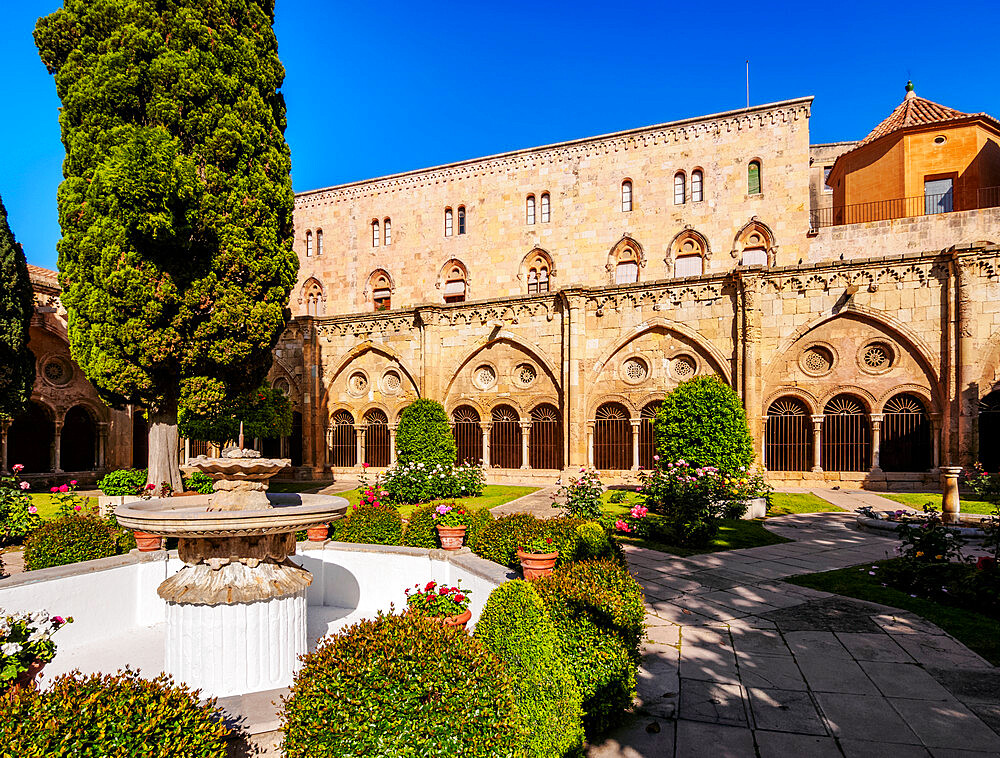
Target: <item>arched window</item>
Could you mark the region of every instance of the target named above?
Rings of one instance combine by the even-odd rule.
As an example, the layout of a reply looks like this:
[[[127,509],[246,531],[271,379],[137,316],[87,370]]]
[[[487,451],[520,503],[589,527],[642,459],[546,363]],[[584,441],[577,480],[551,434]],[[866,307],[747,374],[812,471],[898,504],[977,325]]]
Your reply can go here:
[[[379,221],[374,219],[371,223],[372,231],[372,248],[378,248],[380,243],[380,234]]]
[[[648,470],[655,468],[654,464],[655,446],[654,424],[656,416],[662,401],[653,401],[645,405],[641,410],[640,415],[639,438],[639,467]]]
[[[857,472],[869,471],[871,467],[871,429],[869,415],[861,401],[850,395],[843,394],[835,397],[828,402],[824,410],[824,419],[822,429],[822,467],[825,471],[838,472],[852,471]]]
[[[674,179],[674,205],[685,204],[686,198],[686,178],[684,172],[676,172]]]
[[[605,403],[596,410],[594,425],[594,444],[593,455],[595,467],[599,470],[627,470],[632,468],[632,428],[628,410],[619,403]]]
[[[692,172],[691,179],[691,198],[692,202],[701,202],[704,198],[704,183],[702,170],[697,169]]]
[[[634,283],[638,281],[639,269],[639,255],[636,249],[630,245],[625,245],[620,249],[615,267],[615,284],[623,284]]]
[[[762,222],[754,220],[741,229],[737,236],[734,251],[734,257],[740,256],[740,265],[746,266],[757,265],[769,266],[773,259],[773,236],[769,228]]]
[[[748,195],[756,195],[762,193],[762,187],[761,164],[759,160],[754,160],[749,163],[748,170]]]
[[[622,183],[621,190],[621,194],[622,212],[630,212],[632,209],[632,183],[629,179]]]
[[[452,303],[465,302],[467,295],[467,276],[465,270],[461,265],[456,263],[449,266],[445,279],[444,288],[444,301],[447,303]]]
[[[541,223],[549,223],[550,219],[550,197],[549,193],[543,193],[541,196]]]
[[[445,211],[445,218],[444,216],[445,226],[444,233],[446,237],[451,237],[453,234],[453,212],[451,208],[446,208]]]
[[[893,396],[887,401],[884,408],[879,455],[879,467],[886,472],[917,472],[926,471],[931,468],[931,425],[923,402],[915,395],[904,393]]]
[[[529,464],[532,469],[562,469],[562,455],[563,441],[561,416],[557,408],[551,404],[545,403],[537,406],[530,411],[531,423],[531,428],[529,440]]]
[[[801,400],[793,397],[783,397],[773,402],[767,411],[765,462],[767,469],[773,471],[809,471],[812,467],[813,427],[809,410]]]
[[[520,425],[520,417],[515,409],[507,405],[501,405],[492,409],[491,414],[490,447],[490,465],[495,468],[516,469],[521,467],[522,449],[522,433]]]
[[[704,260],[708,252],[707,241],[701,234],[693,230],[687,230],[676,237],[671,246],[671,253],[674,259],[674,277],[682,277],[701,276],[704,272]]]
[[[325,312],[325,297],[322,286],[316,278],[309,278],[303,285],[300,301],[304,305],[305,314],[309,316],[322,316]]]
[[[316,250],[317,256],[322,256],[324,252],[323,237],[323,230],[319,228],[316,232]]]
[[[335,467],[352,467],[357,465],[357,444],[353,416],[348,410],[338,410],[333,414],[328,432],[329,436],[330,464]]]
[[[391,219],[387,217],[383,221],[383,233],[384,245],[388,246],[391,245]]]
[[[390,465],[391,456],[390,445],[390,437],[387,415],[381,409],[372,409],[364,414],[365,427],[364,448],[366,463],[373,467],[386,467]]]
[[[54,436],[54,425],[51,415],[44,405],[31,401],[22,415],[15,417],[9,429],[7,438],[8,454],[8,465],[22,464],[26,473],[44,473],[52,470],[52,452]]]
[[[460,464],[481,464],[483,456],[483,442],[481,420],[478,412],[470,406],[461,406],[453,412],[453,434],[456,445],[456,461]]]
[[[530,225],[535,224],[535,199],[534,195],[528,195],[526,199],[526,223]]]
[[[995,390],[984,397],[980,403],[978,419],[978,460],[987,472],[996,472],[1000,467],[1000,390]]]
[[[311,231],[307,231],[305,236],[306,240],[306,257],[312,257],[313,253],[313,235]]]
[[[60,467],[65,471],[70,472],[90,471],[94,469],[96,464],[96,453],[97,431],[94,419],[89,411],[82,406],[78,405],[69,409],[65,415],[61,437]]]
[[[369,285],[372,295],[373,306],[375,311],[383,311],[391,309],[391,282],[388,274],[380,270],[373,273],[369,281]]]
[[[466,234],[466,210],[464,206],[460,206],[458,209],[458,234],[462,235]]]
[[[527,271],[526,276],[528,293],[531,294],[543,292],[548,292],[550,287],[549,283],[551,267],[551,261],[545,253],[539,250],[530,255],[527,264]]]

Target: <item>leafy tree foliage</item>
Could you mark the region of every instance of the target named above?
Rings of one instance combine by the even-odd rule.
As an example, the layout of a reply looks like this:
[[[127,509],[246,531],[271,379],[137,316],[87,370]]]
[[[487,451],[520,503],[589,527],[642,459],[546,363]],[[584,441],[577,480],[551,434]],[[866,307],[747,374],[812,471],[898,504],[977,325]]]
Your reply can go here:
[[[288,297],[296,279],[297,261],[291,249],[293,200],[284,101],[279,91],[285,73],[277,54],[273,0],[65,0],[62,8],[39,20],[34,34],[41,58],[55,78],[66,157],[58,199],[63,236],[58,248],[72,354],[104,399],[116,406],[132,402],[150,410],[150,482],[181,486],[176,457],[178,406],[197,408],[257,388],[271,363],[271,350],[286,321]]]
[[[429,467],[440,465],[449,470],[456,462],[457,450],[447,414],[441,403],[430,399],[418,399],[405,408],[401,413],[396,437],[397,459],[399,467],[403,467],[411,463],[421,463]]]
[[[661,465],[682,460],[694,467],[713,466],[727,473],[735,473],[750,466],[755,458],[753,440],[748,427],[746,412],[736,392],[715,375],[697,377],[682,383],[666,396],[654,423],[654,434]]]
[[[7,221],[6,209],[0,199],[0,418],[11,418],[17,415],[26,407],[35,380],[35,359],[28,346],[30,321],[33,310],[33,297],[26,260],[21,245],[17,243]]]
[[[244,435],[249,444],[254,438],[269,439],[290,435],[292,425],[292,408],[290,400],[281,390],[264,385],[250,393],[200,408],[200,414],[188,408],[182,408],[179,415],[180,433],[191,439],[211,441],[220,445],[238,438],[240,421],[244,426]]]

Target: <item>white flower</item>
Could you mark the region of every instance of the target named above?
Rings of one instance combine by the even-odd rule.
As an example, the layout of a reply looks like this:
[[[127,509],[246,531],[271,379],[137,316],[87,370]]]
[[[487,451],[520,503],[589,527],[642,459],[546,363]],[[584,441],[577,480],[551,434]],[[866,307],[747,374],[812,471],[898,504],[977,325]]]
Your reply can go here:
[[[15,643],[5,643],[0,646],[0,652],[5,656],[12,656],[20,652],[21,648],[19,644]]]

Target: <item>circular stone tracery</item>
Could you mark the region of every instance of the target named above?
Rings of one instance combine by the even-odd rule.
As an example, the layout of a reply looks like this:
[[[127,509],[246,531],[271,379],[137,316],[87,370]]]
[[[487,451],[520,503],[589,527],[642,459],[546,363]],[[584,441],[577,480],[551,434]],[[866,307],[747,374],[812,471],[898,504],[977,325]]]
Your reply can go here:
[[[868,373],[883,373],[892,368],[894,361],[894,351],[888,344],[881,342],[874,342],[866,344],[858,355],[858,362],[862,370]]]
[[[685,355],[675,358],[672,364],[672,372],[677,379],[685,380],[695,375],[696,371],[696,366],[693,359]]]
[[[66,361],[61,358],[54,357],[47,360],[44,364],[42,372],[46,380],[50,383],[57,386],[63,386],[69,383],[72,375],[72,370]]]
[[[493,386],[496,381],[496,371],[492,366],[484,364],[478,367],[474,374],[474,382],[478,388],[485,390]]]
[[[801,357],[800,365],[805,372],[815,376],[824,375],[830,372],[833,366],[834,361],[832,352],[824,346],[814,345],[805,350]]]
[[[382,381],[382,387],[383,391],[389,394],[395,394],[400,390],[401,384],[401,378],[398,372],[394,370],[387,370],[383,376]]]
[[[648,376],[648,367],[645,361],[640,358],[633,357],[626,360],[623,365],[623,372],[625,381],[632,383],[639,383],[645,380]]]
[[[367,376],[363,373],[359,371],[352,373],[348,380],[348,388],[351,394],[358,396],[367,391],[369,384]]]
[[[522,363],[517,366],[514,371],[515,381],[522,387],[528,387],[535,381],[537,374],[535,367],[528,363]]]

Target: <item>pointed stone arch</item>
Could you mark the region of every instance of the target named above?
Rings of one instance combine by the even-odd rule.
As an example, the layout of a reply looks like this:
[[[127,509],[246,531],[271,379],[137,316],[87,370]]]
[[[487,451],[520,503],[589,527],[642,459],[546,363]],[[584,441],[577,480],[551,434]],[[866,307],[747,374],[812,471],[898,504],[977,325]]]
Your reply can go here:
[[[523,282],[528,294],[532,294],[551,291],[554,287],[552,281],[556,275],[556,270],[551,254],[539,247],[534,247],[523,259],[519,268],[518,279]]]
[[[376,310],[388,309],[390,299],[396,288],[394,281],[390,273],[385,268],[377,268],[370,273],[362,295],[364,302],[373,304]],[[380,303],[384,303],[387,307],[383,308],[378,307]]]
[[[627,233],[610,249],[606,266],[609,284],[625,284],[639,281],[639,272],[646,264],[646,257],[642,245]],[[634,272],[634,278],[629,281],[618,281],[627,274],[631,276]]]
[[[320,316],[325,315],[326,293],[322,283],[315,277],[310,277],[305,281],[300,289],[299,301],[300,309],[305,315],[312,316]]]
[[[711,249],[707,239],[702,233],[687,225],[674,237],[670,244],[665,261],[669,274],[679,276],[686,276],[692,274],[677,272],[677,259],[689,259],[700,258],[702,262],[700,268],[704,272],[704,262],[711,259]]]
[[[733,258],[740,259],[740,265],[765,265],[772,268],[775,264],[778,247],[775,241],[775,236],[771,228],[754,215],[736,234],[731,254]],[[755,253],[753,260],[745,261],[745,254]]]
[[[444,397],[448,398],[456,381],[462,372],[483,350],[502,342],[506,342],[523,351],[538,362],[550,380],[557,393],[561,394],[560,373],[558,366],[540,346],[508,330],[500,330],[496,335],[473,348],[457,365],[445,388]]]
[[[441,291],[446,302],[463,302],[471,299],[471,285],[468,266],[458,258],[450,258],[440,269],[436,286]]]

